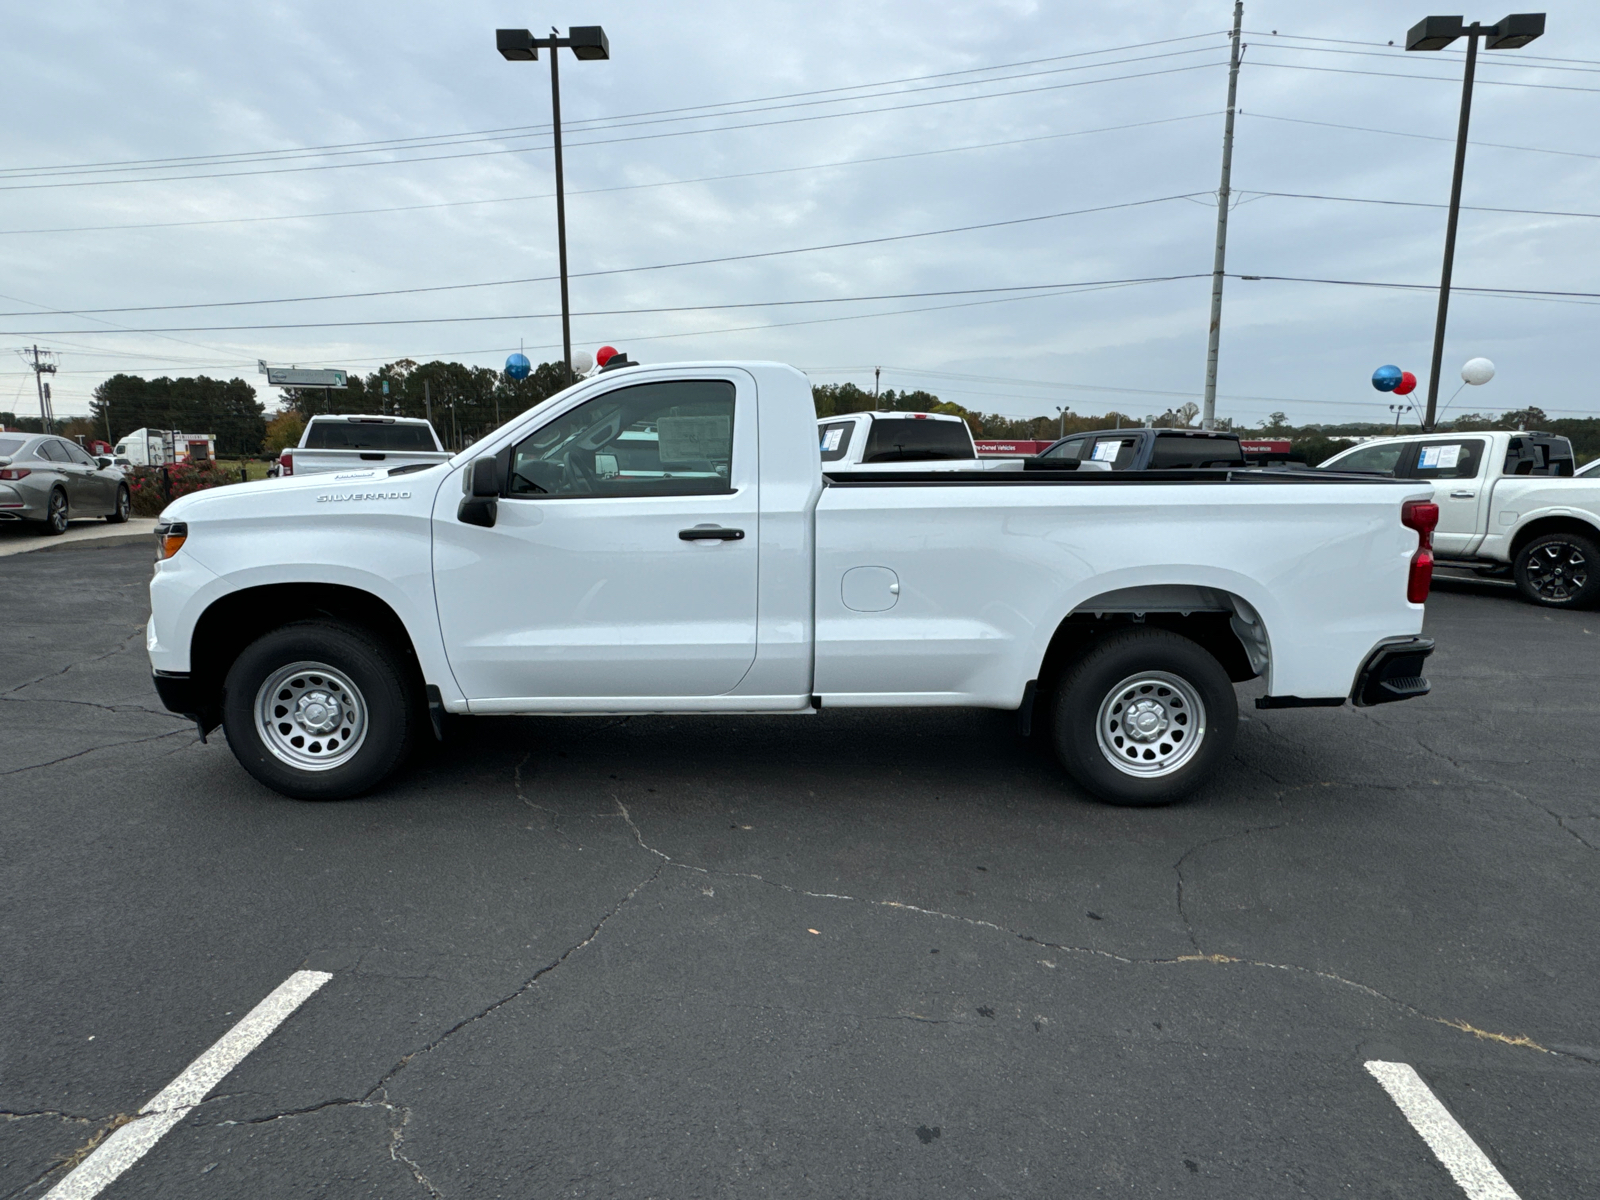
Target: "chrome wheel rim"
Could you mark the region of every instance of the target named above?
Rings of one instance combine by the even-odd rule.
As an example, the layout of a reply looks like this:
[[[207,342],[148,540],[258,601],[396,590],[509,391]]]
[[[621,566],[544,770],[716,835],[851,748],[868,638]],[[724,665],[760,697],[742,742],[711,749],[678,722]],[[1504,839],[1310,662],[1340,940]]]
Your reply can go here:
[[[260,688],[254,705],[258,735],[271,753],[287,765],[305,771],[327,771],[345,764],[359,751],[367,732],[367,707],[361,693],[345,673],[321,663],[301,661],[274,671]]]
[[[68,526],[68,506],[66,498],[62,493],[54,492],[50,498],[48,512],[48,519],[51,525],[64,533]]]
[[[1526,571],[1529,586],[1541,599],[1556,603],[1569,602],[1582,592],[1589,580],[1589,565],[1581,549],[1573,543],[1553,542],[1538,547],[1530,554]]]
[[[118,490],[117,505],[117,515],[125,520],[129,515],[131,507],[131,500],[130,495],[127,489],[123,488]]]
[[[1177,675],[1160,671],[1146,671],[1128,677],[1108,692],[1100,705],[1096,722],[1097,741],[1104,757],[1122,773],[1139,778],[1163,777],[1178,771],[1194,757],[1204,740],[1206,720],[1204,703],[1194,686]]]

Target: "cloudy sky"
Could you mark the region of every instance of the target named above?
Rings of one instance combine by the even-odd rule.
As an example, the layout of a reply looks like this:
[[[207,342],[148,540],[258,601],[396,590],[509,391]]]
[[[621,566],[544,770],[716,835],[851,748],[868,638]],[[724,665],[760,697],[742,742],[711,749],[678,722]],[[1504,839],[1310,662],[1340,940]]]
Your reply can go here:
[[[84,413],[94,386],[112,372],[256,376],[256,360],[367,371],[402,356],[498,365],[521,344],[536,361],[559,356],[548,62],[505,63],[494,50],[495,27],[599,22],[611,37],[610,62],[561,61],[575,346],[620,345],[641,361],[760,357],[796,363],[817,380],[927,389],[970,407],[1016,415],[1162,411],[1202,391],[1231,3],[1134,0],[1048,4],[702,1],[692,6],[603,0],[554,9],[501,2],[52,3],[12,9],[0,59],[6,123],[0,129],[0,409],[35,410],[32,376],[14,350],[35,342],[58,353],[57,414]],[[1228,269],[1236,274],[1437,285],[1463,55],[1403,53],[1404,31],[1427,10],[1388,3],[1255,0],[1246,6]],[[1455,280],[1466,287],[1600,293],[1600,10],[1577,0],[1552,0],[1547,35],[1525,50],[1482,54]],[[1279,408],[1299,422],[1388,417],[1369,373],[1389,361],[1427,376],[1436,293],[1285,280],[1227,281],[1218,412],[1250,423]],[[1496,411],[1534,403],[1553,414],[1600,414],[1590,372],[1595,299],[1456,295],[1440,401],[1456,390],[1463,360],[1486,354],[1500,374],[1454,407]]]

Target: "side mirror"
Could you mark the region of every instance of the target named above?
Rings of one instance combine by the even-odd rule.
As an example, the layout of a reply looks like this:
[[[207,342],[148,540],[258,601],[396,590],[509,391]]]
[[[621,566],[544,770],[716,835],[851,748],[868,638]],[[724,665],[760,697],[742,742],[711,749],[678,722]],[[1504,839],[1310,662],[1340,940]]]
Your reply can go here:
[[[458,508],[458,521],[490,529],[496,524],[500,486],[498,463],[494,457],[483,457],[473,461],[464,477],[464,489],[466,493]]]
[[[100,469],[106,469],[111,468],[114,464],[114,460],[105,456],[97,456],[96,461]]]

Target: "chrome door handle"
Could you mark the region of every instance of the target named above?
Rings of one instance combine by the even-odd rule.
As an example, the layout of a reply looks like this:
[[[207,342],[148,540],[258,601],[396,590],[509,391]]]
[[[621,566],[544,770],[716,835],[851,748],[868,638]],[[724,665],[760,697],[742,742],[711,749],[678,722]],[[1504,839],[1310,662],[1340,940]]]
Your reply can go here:
[[[1450,498],[1470,499],[1475,497],[1475,492],[1471,491],[1454,491],[1450,493]]]

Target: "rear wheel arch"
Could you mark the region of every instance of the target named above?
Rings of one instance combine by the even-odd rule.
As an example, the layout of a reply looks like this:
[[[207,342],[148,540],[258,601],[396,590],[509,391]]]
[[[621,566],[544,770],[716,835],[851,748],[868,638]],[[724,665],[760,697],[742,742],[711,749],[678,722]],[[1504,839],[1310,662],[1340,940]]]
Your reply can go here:
[[[1514,562],[1528,542],[1548,534],[1568,533],[1577,535],[1593,543],[1600,543],[1600,528],[1594,524],[1577,517],[1563,515],[1538,518],[1528,522],[1514,533],[1509,549],[1509,561]]]
[[[234,662],[247,647],[275,629],[311,619],[329,620],[359,629],[383,642],[399,656],[414,679],[419,695],[423,687],[421,667],[409,631],[395,610],[380,597],[355,587],[320,583],[268,584],[227,594],[209,606],[196,623],[190,642],[191,682],[201,725],[208,731],[221,722],[223,685]]]

